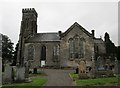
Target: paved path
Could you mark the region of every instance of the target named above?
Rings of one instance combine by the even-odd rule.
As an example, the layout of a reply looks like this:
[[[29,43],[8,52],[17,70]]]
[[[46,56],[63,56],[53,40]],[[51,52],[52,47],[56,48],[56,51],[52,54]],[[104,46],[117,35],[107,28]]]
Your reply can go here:
[[[48,80],[43,86],[74,86],[72,79],[69,77],[69,73],[74,71],[72,70],[68,70],[54,69],[45,69],[44,71],[46,72]]]

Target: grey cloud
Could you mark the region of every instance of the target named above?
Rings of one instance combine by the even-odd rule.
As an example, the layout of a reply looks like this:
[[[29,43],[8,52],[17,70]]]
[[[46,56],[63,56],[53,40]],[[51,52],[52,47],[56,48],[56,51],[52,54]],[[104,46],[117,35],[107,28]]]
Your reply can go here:
[[[79,2],[73,3],[69,3],[65,2],[61,3],[57,2],[58,3],[52,2],[53,3],[45,2],[47,3],[39,2],[26,2],[22,1],[24,2],[11,2],[1,3],[0,6],[1,10],[0,8],[2,18],[0,18],[1,19],[2,19],[0,27],[2,30],[0,28],[0,32],[4,34],[6,34],[11,38],[14,43],[17,43],[20,29],[20,23],[22,16],[22,8],[31,7],[33,8],[34,7],[38,13],[38,32],[51,32],[55,31],[55,32],[60,30],[65,31],[76,21],[82,26],[88,30],[90,32],[92,28],[93,29],[95,30],[96,34],[97,37],[101,36],[104,37],[105,30],[106,31],[110,34],[112,41],[114,41],[115,44],[118,45],[118,27],[117,29],[118,21],[117,2],[96,2],[98,3],[92,2],[88,3],[84,2],[84,3]]]

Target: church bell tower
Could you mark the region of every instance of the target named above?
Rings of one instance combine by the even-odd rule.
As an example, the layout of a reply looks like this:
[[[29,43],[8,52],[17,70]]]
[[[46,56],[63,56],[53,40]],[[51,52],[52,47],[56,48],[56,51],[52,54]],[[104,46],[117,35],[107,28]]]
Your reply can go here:
[[[26,9],[22,9],[22,17],[21,26],[19,38],[19,45],[17,59],[17,63],[21,66],[25,65],[24,64],[24,53],[25,41],[31,37],[35,35],[34,34],[38,33],[37,32],[37,19],[38,15],[34,8],[24,8]]]
[[[38,15],[34,8],[30,8],[26,9],[22,9],[22,15],[21,28],[21,33],[23,34],[24,38],[26,38],[32,36],[36,33],[37,33],[37,17]]]

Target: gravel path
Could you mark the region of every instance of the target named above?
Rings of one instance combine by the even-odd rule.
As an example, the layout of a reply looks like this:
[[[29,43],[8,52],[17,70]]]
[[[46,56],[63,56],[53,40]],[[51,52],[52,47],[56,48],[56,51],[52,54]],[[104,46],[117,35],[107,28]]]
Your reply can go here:
[[[45,69],[44,71],[46,72],[48,80],[43,86],[74,86],[72,79],[69,77],[69,73],[74,71],[72,70],[68,70],[54,69]]]

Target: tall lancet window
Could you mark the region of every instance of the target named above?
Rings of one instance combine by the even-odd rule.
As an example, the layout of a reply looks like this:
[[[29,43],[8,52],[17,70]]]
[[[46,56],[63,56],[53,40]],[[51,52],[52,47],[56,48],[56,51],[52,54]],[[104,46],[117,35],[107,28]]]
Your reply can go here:
[[[41,49],[41,60],[46,60],[46,46],[44,44]]]
[[[74,46],[73,39],[71,37],[68,42],[69,42],[69,54],[70,58],[74,58]]]
[[[32,44],[28,46],[28,60],[33,60],[34,58],[34,46]]]
[[[74,38],[74,52],[75,58],[79,58],[79,36],[76,35]]]
[[[80,47],[80,58],[83,58],[85,54],[85,39],[84,38],[80,38],[80,43],[79,41]]]

